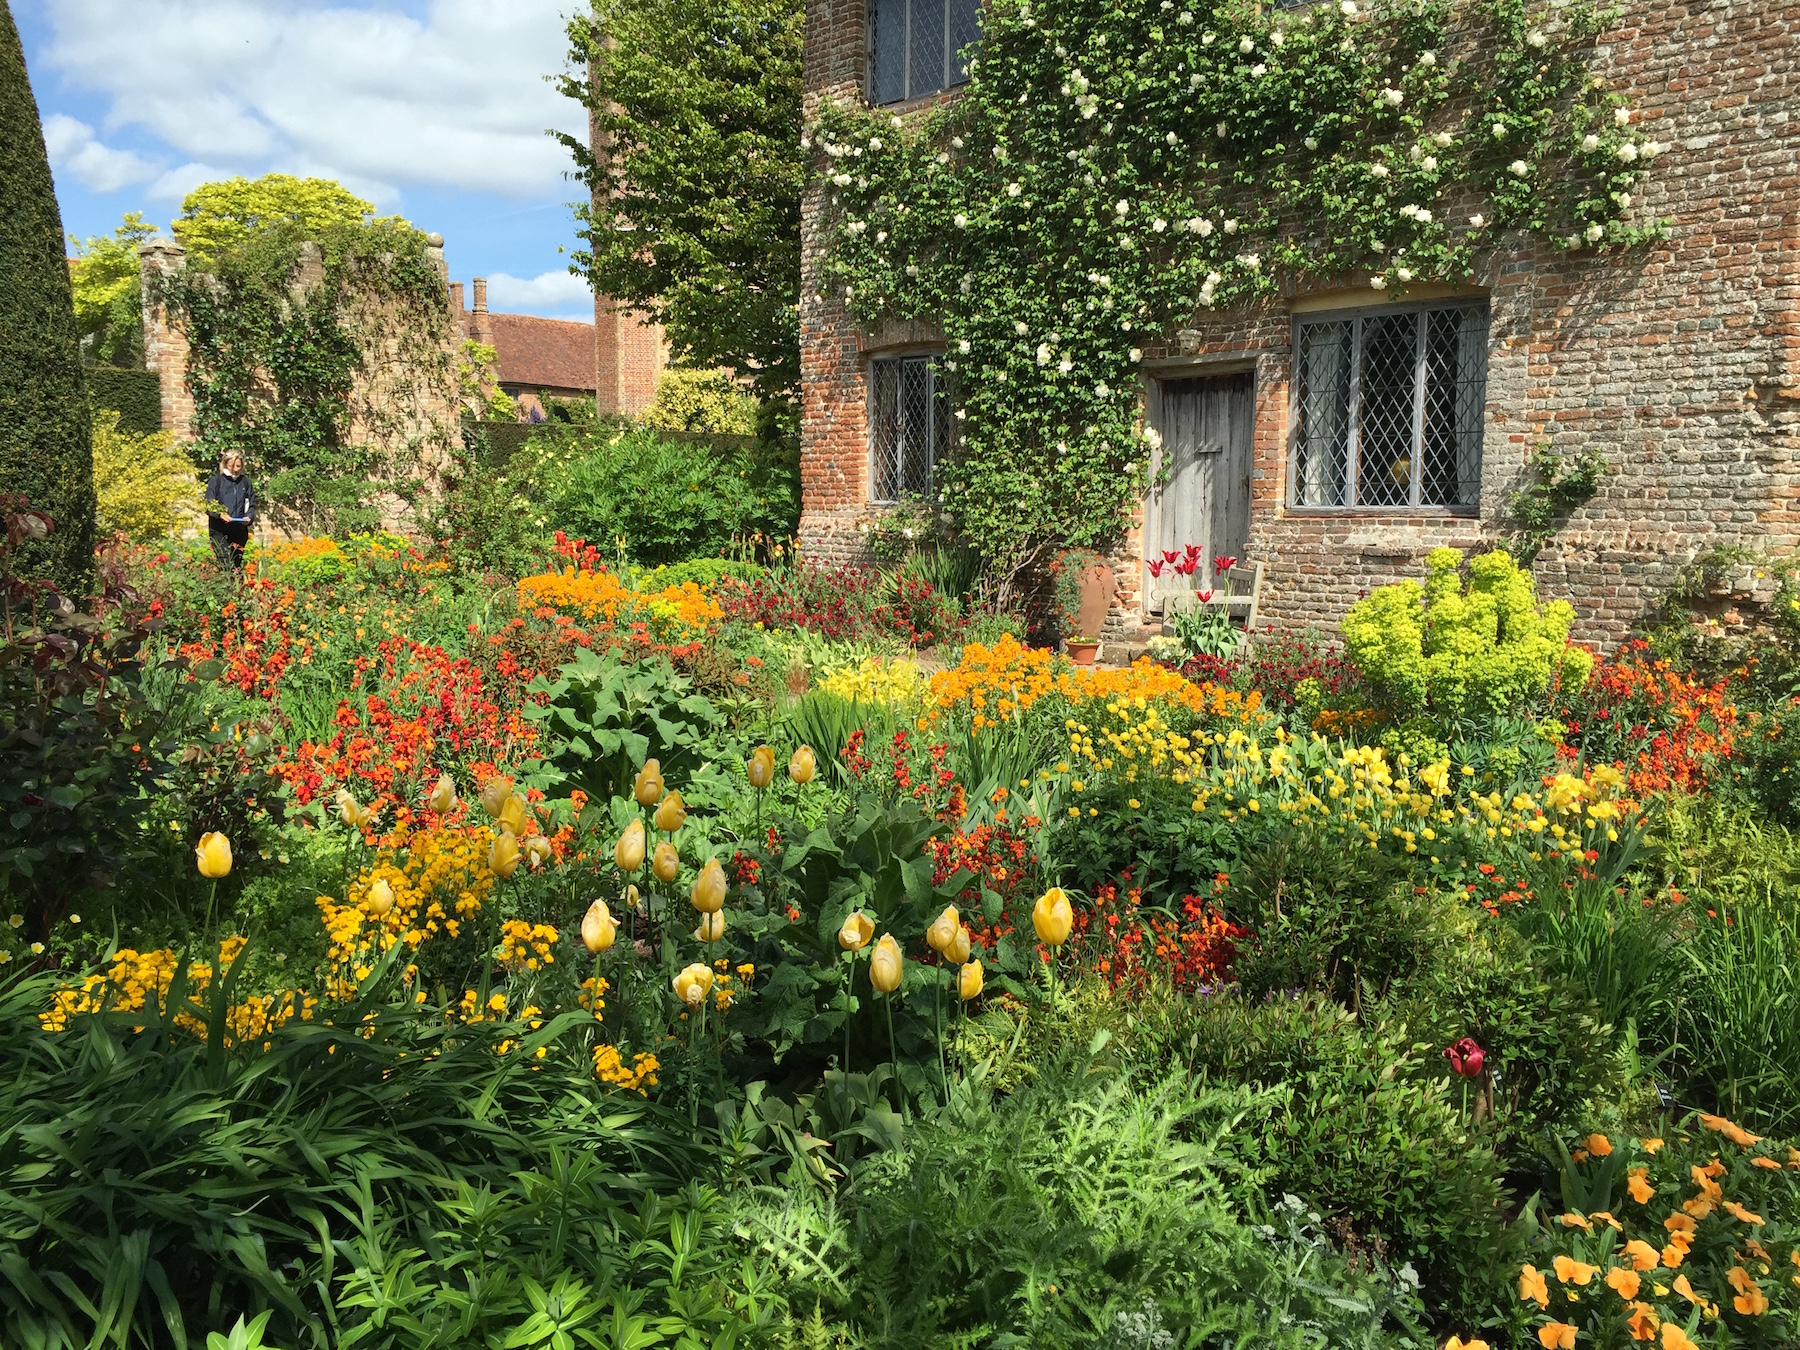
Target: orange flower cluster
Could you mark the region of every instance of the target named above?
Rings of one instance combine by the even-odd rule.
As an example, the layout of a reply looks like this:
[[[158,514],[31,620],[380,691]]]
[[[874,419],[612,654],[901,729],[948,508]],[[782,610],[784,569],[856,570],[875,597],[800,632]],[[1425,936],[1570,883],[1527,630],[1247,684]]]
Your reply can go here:
[[[1242,719],[1256,714],[1261,697],[1211,685],[1197,685],[1177,673],[1144,657],[1125,669],[1078,667],[1044,649],[1025,647],[1008,634],[991,647],[973,643],[963,648],[958,666],[932,675],[929,692],[931,708],[924,721],[927,726],[947,713],[967,712],[975,730],[1004,721],[1048,698],[1059,697],[1070,704],[1140,699],[1205,717]]]
[[[1215,879],[1210,900],[1191,895],[1182,897],[1176,915],[1143,909],[1143,894],[1126,873],[1117,884],[1106,883],[1095,890],[1093,907],[1077,909],[1074,928],[1082,965],[1096,971],[1116,991],[1140,992],[1149,985],[1153,971],[1167,972],[1177,990],[1188,992],[1228,981],[1238,945],[1250,932],[1226,920],[1218,907],[1228,882],[1223,875]]]
[[[1722,1117],[1700,1113],[1698,1123],[1744,1150],[1730,1161],[1706,1148],[1711,1158],[1657,1184],[1650,1175],[1667,1142],[1659,1138],[1634,1141],[1643,1161],[1628,1166],[1617,1211],[1565,1212],[1557,1221],[1568,1236],[1571,1250],[1553,1253],[1548,1272],[1526,1263],[1518,1280],[1519,1297],[1547,1316],[1536,1331],[1544,1350],[1571,1350],[1580,1335],[1600,1340],[1660,1341],[1664,1350],[1695,1350],[1686,1330],[1697,1316],[1739,1332],[1726,1310],[1740,1318],[1764,1318],[1779,1302],[1785,1315],[1800,1308],[1776,1268],[1790,1263],[1800,1271],[1800,1248],[1790,1239],[1778,1243],[1764,1217],[1725,1193],[1726,1185],[1755,1186],[1754,1178],[1783,1170],[1783,1162],[1756,1147],[1765,1141]],[[1594,1134],[1571,1156],[1576,1167],[1610,1158],[1616,1145],[1603,1134]],[[1790,1166],[1800,1171],[1800,1150],[1789,1148]],[[1800,1274],[1787,1282],[1800,1290]],[[1683,1134],[1682,1145],[1700,1143]]]
[[[1641,799],[1660,791],[1699,792],[1719,762],[1729,758],[1742,731],[1739,710],[1730,697],[1726,678],[1706,685],[1664,660],[1649,658],[1647,644],[1638,641],[1626,644],[1615,661],[1596,666],[1586,687],[1578,695],[1578,710],[1566,715],[1565,756],[1576,757],[1585,741],[1587,754],[1611,759],[1626,775],[1631,796]]]
[[[614,573],[603,567],[592,570],[573,567],[523,578],[516,584],[520,606],[529,611],[548,609],[590,621],[601,620],[621,628],[640,623],[686,635],[702,633],[721,619],[723,611],[715,601],[691,581],[650,595],[624,585]]]

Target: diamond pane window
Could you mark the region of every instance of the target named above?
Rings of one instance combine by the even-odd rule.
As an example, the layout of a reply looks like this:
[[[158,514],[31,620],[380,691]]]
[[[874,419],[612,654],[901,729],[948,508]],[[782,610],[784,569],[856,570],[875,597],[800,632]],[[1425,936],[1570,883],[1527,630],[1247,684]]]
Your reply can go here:
[[[1488,317],[1484,306],[1461,305],[1452,307],[1393,309],[1351,316],[1298,320],[1295,335],[1295,430],[1293,450],[1293,504],[1298,507],[1474,507],[1478,505]]]
[[[934,356],[876,358],[870,365],[871,405],[871,499],[878,502],[897,502],[904,497],[925,495],[930,489],[934,466],[940,454],[947,450],[951,434],[950,400]]]
[[[968,78],[965,51],[978,41],[980,0],[869,0],[869,101],[876,106],[918,98],[965,83]]]

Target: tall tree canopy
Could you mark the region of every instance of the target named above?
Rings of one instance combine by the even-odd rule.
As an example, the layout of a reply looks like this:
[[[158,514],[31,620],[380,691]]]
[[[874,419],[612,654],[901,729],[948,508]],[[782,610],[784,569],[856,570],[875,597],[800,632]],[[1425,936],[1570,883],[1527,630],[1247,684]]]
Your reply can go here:
[[[146,221],[140,212],[128,212],[112,235],[90,236],[83,244],[71,239],[76,253],[69,263],[77,328],[86,359],[94,365],[142,366],[142,315],[139,246],[156,234],[156,226]]]
[[[30,544],[21,561],[28,574],[45,575],[68,593],[80,595],[91,570],[95,528],[89,413],[84,388],[64,235],[38,111],[28,78],[20,39],[6,0],[0,0],[0,263],[0,491],[24,494],[54,520],[57,531],[47,539]]]
[[[800,272],[799,205],[805,171],[800,146],[803,5],[800,0],[596,0],[592,11],[570,23],[574,72],[562,80],[562,90],[589,109],[599,156],[577,137],[562,135],[597,203],[577,210],[588,247],[574,255],[573,269],[597,290],[651,315],[666,328],[676,360],[691,366],[728,366],[752,381],[768,413],[791,422],[799,384],[798,303]]]
[[[184,197],[182,213],[172,224],[173,233],[192,258],[206,265],[259,236],[278,234],[292,238],[320,240],[335,226],[375,223],[407,228],[407,223],[396,216],[375,221],[373,204],[353,194],[333,180],[269,174],[251,181],[240,176],[201,185]]]

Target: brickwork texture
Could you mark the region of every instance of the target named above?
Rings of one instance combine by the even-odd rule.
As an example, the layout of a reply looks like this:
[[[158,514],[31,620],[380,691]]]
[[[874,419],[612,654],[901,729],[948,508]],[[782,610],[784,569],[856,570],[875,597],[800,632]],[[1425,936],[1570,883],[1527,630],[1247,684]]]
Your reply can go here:
[[[1630,253],[1568,253],[1521,237],[1488,255],[1468,292],[1489,298],[1490,325],[1479,511],[1296,511],[1289,504],[1291,338],[1295,308],[1353,298],[1372,305],[1386,299],[1353,274],[1336,294],[1288,296],[1250,311],[1198,314],[1184,336],[1143,348],[1156,377],[1253,368],[1256,406],[1250,556],[1267,564],[1262,613],[1274,626],[1334,628],[1346,608],[1373,587],[1422,574],[1424,553],[1437,546],[1482,547],[1508,534],[1507,499],[1528,481],[1527,456],[1540,444],[1563,456],[1597,448],[1608,465],[1597,496],[1573,514],[1536,562],[1540,593],[1573,602],[1577,637],[1609,646],[1646,618],[1679,569],[1701,551],[1736,546],[1784,556],[1800,542],[1800,8],[1781,4],[1626,0],[1619,23],[1597,46],[1596,71],[1630,98],[1645,134],[1673,146],[1658,159],[1633,214],[1669,220],[1667,239]],[[802,548],[819,560],[848,561],[862,556],[860,527],[871,519],[866,370],[881,335],[861,334],[822,283],[821,183],[815,179],[802,206]],[[824,97],[857,98],[864,84],[865,0],[807,0],[805,64],[808,117]],[[1145,619],[1139,535],[1131,529],[1115,562],[1122,583],[1107,635],[1132,636]]]

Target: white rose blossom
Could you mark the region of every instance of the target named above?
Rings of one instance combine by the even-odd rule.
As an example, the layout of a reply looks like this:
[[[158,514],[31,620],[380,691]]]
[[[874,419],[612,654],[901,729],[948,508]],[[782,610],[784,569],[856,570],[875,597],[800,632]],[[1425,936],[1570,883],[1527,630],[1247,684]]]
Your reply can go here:
[[[1491,125],[1491,134],[1495,140],[1504,139],[1508,133],[1504,123],[1497,121]]]
[[[1386,289],[1387,283],[1384,277],[1376,276],[1370,279],[1370,288],[1380,291]]]
[[[1533,49],[1541,50],[1548,45],[1548,37],[1541,29],[1532,29],[1527,35],[1526,41]]]
[[[1028,325],[1022,321],[1015,321],[1015,336],[1023,337],[1027,335],[1029,331]]]
[[[1177,23],[1181,26],[1191,26],[1194,21],[1194,15],[1189,11],[1184,10],[1177,15]]]
[[[1384,179],[1389,176],[1390,170],[1385,164],[1375,163],[1370,166],[1370,175],[1378,179]]]
[[[1254,50],[1254,42],[1252,38],[1245,36],[1240,41],[1238,45],[1239,52],[1246,55],[1250,53]]]
[[[1530,171],[1530,165],[1522,159],[1516,159],[1508,167],[1509,172],[1518,177],[1526,177]]]
[[[1259,78],[1267,73],[1267,66],[1261,63],[1258,63],[1250,68],[1249,74],[1254,78]]]
[[[1481,229],[1485,227],[1486,223],[1484,215],[1480,213],[1476,213],[1470,217],[1469,222],[1472,227],[1476,229]]]
[[[1156,218],[1152,223],[1151,227],[1154,233],[1161,234],[1168,228],[1168,222],[1161,218]]]
[[[1279,48],[1283,46],[1285,42],[1285,35],[1281,30],[1277,29],[1270,34],[1270,40],[1272,45]]]
[[[1418,64],[1424,67],[1429,68],[1434,67],[1436,63],[1436,57],[1433,51],[1428,50],[1420,54],[1418,60]]]
[[[1104,382],[1100,382],[1094,386],[1094,392],[1095,396],[1103,400],[1109,398],[1111,393],[1110,387]]]
[[[1073,369],[1073,359],[1065,355],[1058,363],[1058,369],[1061,374],[1068,375]]]
[[[1233,235],[1238,231],[1239,223],[1235,218],[1228,218],[1223,223],[1223,230],[1226,235]]]
[[[954,222],[957,228],[965,228],[968,223],[968,217],[962,213],[957,213],[954,218]]]
[[[1129,358],[1131,362],[1136,363],[1142,359],[1142,352],[1140,348],[1134,347],[1129,350]]]
[[[1190,90],[1196,91],[1200,89],[1204,82],[1203,76],[1197,72],[1190,75],[1189,82],[1189,86]]]
[[[1008,183],[1006,190],[1006,195],[1010,198],[1017,198],[1022,193],[1022,186],[1019,182]]]
[[[959,339],[957,346],[959,354],[966,355],[970,353],[971,349],[971,345],[969,339]]]
[[[1303,144],[1307,150],[1314,151],[1318,149],[1319,143],[1318,138],[1311,136],[1307,136],[1304,140]]]
[[[1054,354],[1052,349],[1048,343],[1041,343],[1036,350],[1036,357],[1037,363],[1040,367],[1049,365]]]
[[[1413,274],[1410,270],[1404,267],[1396,268],[1396,275],[1398,280],[1403,284],[1412,281]]]
[[[1399,107],[1404,101],[1405,96],[1403,90],[1390,86],[1382,89],[1381,98],[1384,103],[1391,107]]]
[[[1591,153],[1597,150],[1600,144],[1598,136],[1593,134],[1589,134],[1583,137],[1580,148],[1583,152]]]
[[[1629,125],[1631,118],[1631,110],[1625,106],[1615,107],[1613,118],[1616,125],[1622,127]]]
[[[1639,150],[1637,144],[1630,142],[1626,142],[1618,147],[1616,154],[1619,160],[1626,163],[1634,162],[1639,157]]]
[[[1598,224],[1592,224],[1584,232],[1585,239],[1591,243],[1598,243],[1604,236],[1605,230]]]

